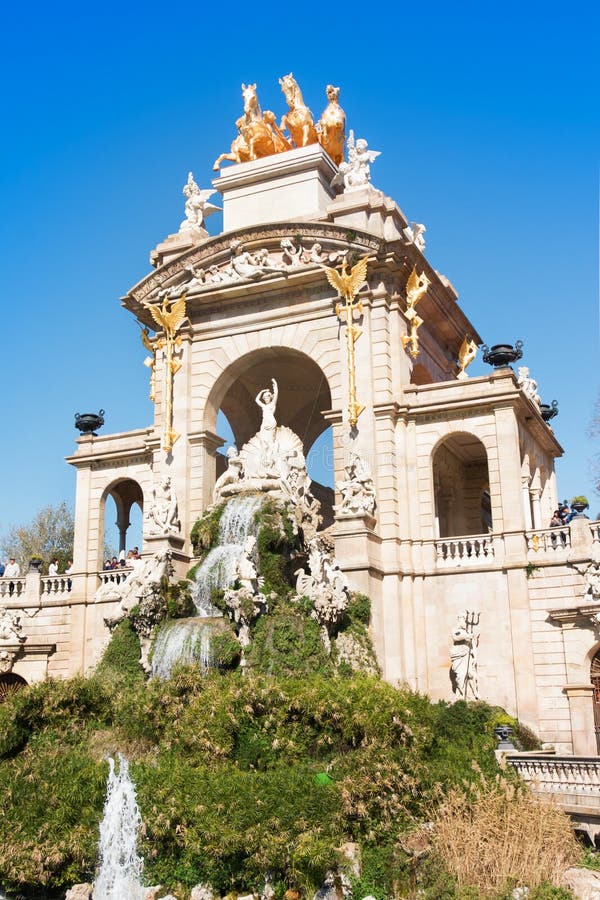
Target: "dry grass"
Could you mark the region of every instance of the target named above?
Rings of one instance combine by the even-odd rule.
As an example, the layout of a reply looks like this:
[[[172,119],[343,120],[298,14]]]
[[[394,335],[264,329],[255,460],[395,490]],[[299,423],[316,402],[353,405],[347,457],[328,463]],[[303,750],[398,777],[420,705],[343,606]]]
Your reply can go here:
[[[477,888],[481,897],[489,897],[511,884],[534,888],[544,882],[559,886],[565,869],[581,859],[581,850],[575,839],[568,816],[553,804],[533,795],[525,785],[516,784],[499,775],[492,781],[487,781],[481,773],[478,783],[450,791],[433,815],[434,831],[432,838],[433,849],[448,873],[455,879],[458,886]]]

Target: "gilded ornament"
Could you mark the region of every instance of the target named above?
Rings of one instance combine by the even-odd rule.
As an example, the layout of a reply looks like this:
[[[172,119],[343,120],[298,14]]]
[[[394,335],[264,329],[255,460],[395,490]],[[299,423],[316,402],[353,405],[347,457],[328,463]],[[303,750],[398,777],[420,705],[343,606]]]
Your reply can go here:
[[[459,349],[458,358],[459,371],[457,375],[457,378],[462,380],[467,378],[466,369],[474,360],[476,356],[478,348],[476,343],[467,335],[464,338]]]
[[[420,352],[419,345],[418,330],[423,323],[423,319],[418,315],[415,308],[417,304],[425,294],[430,284],[429,278],[423,273],[418,276],[415,265],[408,279],[406,287],[406,297],[407,307],[405,315],[410,324],[410,330],[408,334],[401,337],[402,346],[406,349],[410,345],[410,354],[413,359],[417,358]]]
[[[174,356],[175,348],[181,347],[181,337],[177,333],[186,318],[186,294],[184,293],[178,300],[171,302],[164,298],[160,307],[151,305],[147,307],[159,328],[164,334],[154,340],[153,345],[156,351],[164,350],[164,367],[165,391],[163,431],[161,438],[161,445],[163,450],[169,453],[180,435],[173,429],[173,378],[182,365],[181,361]]]
[[[331,286],[335,289],[344,302],[336,304],[336,315],[342,321],[342,317],[345,313],[346,331],[347,357],[349,381],[349,400],[348,409],[349,415],[348,422],[353,429],[356,425],[358,418],[365,407],[358,402],[356,394],[355,344],[362,334],[362,330],[354,321],[354,315],[362,315],[363,310],[362,301],[356,298],[357,294],[367,282],[367,276],[368,254],[357,262],[348,273],[347,268],[347,260],[344,259],[341,273],[330,267],[321,265]]]

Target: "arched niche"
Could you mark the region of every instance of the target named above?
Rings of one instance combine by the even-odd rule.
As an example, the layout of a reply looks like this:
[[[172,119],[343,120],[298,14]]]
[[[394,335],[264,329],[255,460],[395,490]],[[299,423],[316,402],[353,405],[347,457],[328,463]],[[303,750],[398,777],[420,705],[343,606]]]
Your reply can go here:
[[[457,432],[446,436],[433,448],[432,461],[437,537],[463,536],[489,533],[493,527],[489,490],[489,475],[487,454],[484,444],[474,435],[467,432]]]
[[[216,381],[210,393],[205,409],[205,430],[220,433],[227,440],[221,452],[217,454],[216,477],[225,469],[224,453],[231,438],[239,450],[260,428],[262,413],[256,402],[257,395],[263,390],[271,387],[271,379],[275,379],[278,387],[276,418],[278,425],[288,427],[301,438],[309,472],[313,481],[313,493],[322,504],[324,517],[329,525],[332,520],[331,507],[334,501],[333,482],[333,460],[331,428],[323,413],[331,409],[331,390],[324,372],[311,357],[295,349],[286,347],[261,348],[244,355],[229,366]],[[222,434],[217,428],[225,426]]]
[[[105,536],[107,532],[107,517],[116,513],[114,522],[118,544],[116,548],[118,554],[132,548],[135,544],[141,549],[142,522],[143,510],[143,491],[138,482],[132,479],[124,478],[111,483],[104,491],[101,503],[101,512],[102,534],[99,543],[99,554],[101,558],[104,554]],[[98,559],[98,569],[102,568],[103,559]]]
[[[205,407],[205,430],[215,432],[218,412],[222,412],[230,425],[238,450],[259,430],[262,415],[255,398],[260,391],[270,386],[272,377],[277,381],[279,392],[276,416],[278,424],[291,428],[302,440],[305,454],[328,425],[322,413],[331,408],[331,392],[326,376],[319,366],[306,354],[288,347],[272,347],[260,349],[244,355],[227,367],[214,384]]]
[[[28,685],[25,679],[13,672],[7,672],[9,673],[0,674],[0,703],[2,703],[9,697]]]

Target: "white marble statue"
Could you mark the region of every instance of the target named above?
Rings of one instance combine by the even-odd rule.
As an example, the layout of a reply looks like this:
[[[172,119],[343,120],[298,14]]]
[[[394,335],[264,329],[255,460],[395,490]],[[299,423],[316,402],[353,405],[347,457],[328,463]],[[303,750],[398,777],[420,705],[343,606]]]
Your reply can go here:
[[[350,130],[347,142],[348,160],[340,163],[339,170],[332,180],[332,186],[343,184],[344,193],[365,188],[369,185],[371,179],[370,172],[370,166],[380,154],[380,151],[369,150],[367,140],[360,138],[355,141],[353,130]]]
[[[272,389],[260,390],[255,399],[256,403],[262,411],[262,419],[260,429],[258,434],[263,448],[264,456],[263,463],[264,473],[267,477],[278,473],[276,466],[275,451],[277,428],[275,413],[278,397],[278,386],[276,380],[271,380]]]
[[[231,446],[226,450],[227,468],[216,481],[213,493],[213,504],[219,503],[222,497],[223,489],[230,485],[238,485],[243,476],[243,466],[242,461],[238,454],[236,446]]]
[[[538,388],[537,381],[530,376],[528,366],[520,366],[518,369],[518,383],[523,393],[535,402],[539,406],[541,403],[541,399],[538,393]]]
[[[406,235],[423,254],[425,252],[426,246],[425,238],[423,236],[427,229],[425,225],[421,223],[412,222],[410,226],[403,230]]]
[[[452,638],[453,644],[450,650],[451,668],[451,678],[453,692],[463,699],[479,699],[478,676],[478,656],[479,633],[474,633],[474,628],[479,622],[479,614],[467,611],[458,617],[457,625],[452,632]]]
[[[193,177],[192,172],[189,172],[187,182],[183,189],[183,193],[186,198],[185,207],[185,218],[182,222],[179,228],[179,233],[183,233],[192,231],[204,234],[205,230],[203,226],[204,220],[207,216],[221,209],[213,204],[208,203],[208,199],[217,191],[210,189],[200,190]]]
[[[18,612],[12,612],[4,607],[0,607],[0,642],[15,643],[15,642],[22,643],[26,640],[21,623],[21,614]]]
[[[270,274],[281,274],[286,271],[283,266],[272,262],[267,248],[261,248],[253,252],[245,250],[244,245],[238,240],[232,242],[231,247],[232,252],[231,267],[234,273],[241,279],[259,280],[264,276]]]
[[[323,540],[315,536],[308,543],[308,560],[309,574],[302,567],[295,572],[296,580],[296,594],[300,597],[304,596],[309,598],[313,604],[312,617],[320,624],[322,640],[329,652],[331,646],[330,634],[334,626],[338,624],[349,603],[348,580]]]
[[[147,534],[152,535],[180,534],[181,524],[178,515],[178,506],[176,497],[168,475],[159,484],[155,484],[152,491],[152,502],[147,514]]]
[[[349,462],[345,467],[347,478],[335,484],[342,497],[342,503],[336,507],[336,512],[341,515],[373,515],[376,504],[376,496],[373,481],[367,464],[356,452],[352,451]]]

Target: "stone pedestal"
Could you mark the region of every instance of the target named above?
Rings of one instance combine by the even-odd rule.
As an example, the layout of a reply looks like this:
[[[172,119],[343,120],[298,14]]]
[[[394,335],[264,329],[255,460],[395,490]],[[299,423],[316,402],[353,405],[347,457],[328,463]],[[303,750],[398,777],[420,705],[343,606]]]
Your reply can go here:
[[[223,195],[223,229],[228,231],[269,222],[289,221],[318,216],[325,212],[335,193],[330,184],[337,171],[337,167],[319,143],[224,168],[219,177],[213,180],[213,186]]]
[[[185,541],[183,537],[172,535],[144,535],[144,545],[145,551],[143,555],[147,556],[168,550],[171,552],[171,561],[174,569],[175,579],[181,579],[185,578],[189,565],[190,559],[189,555],[183,552]]]
[[[205,229],[196,227],[182,232],[178,232],[170,235],[162,242],[157,245],[150,253],[149,261],[152,266],[156,268],[171,261],[198,244],[209,238],[209,232]]]
[[[597,756],[597,748],[594,727],[593,696],[594,687],[590,684],[569,684],[564,687],[564,693],[568,696],[573,746],[573,754],[577,756]]]

